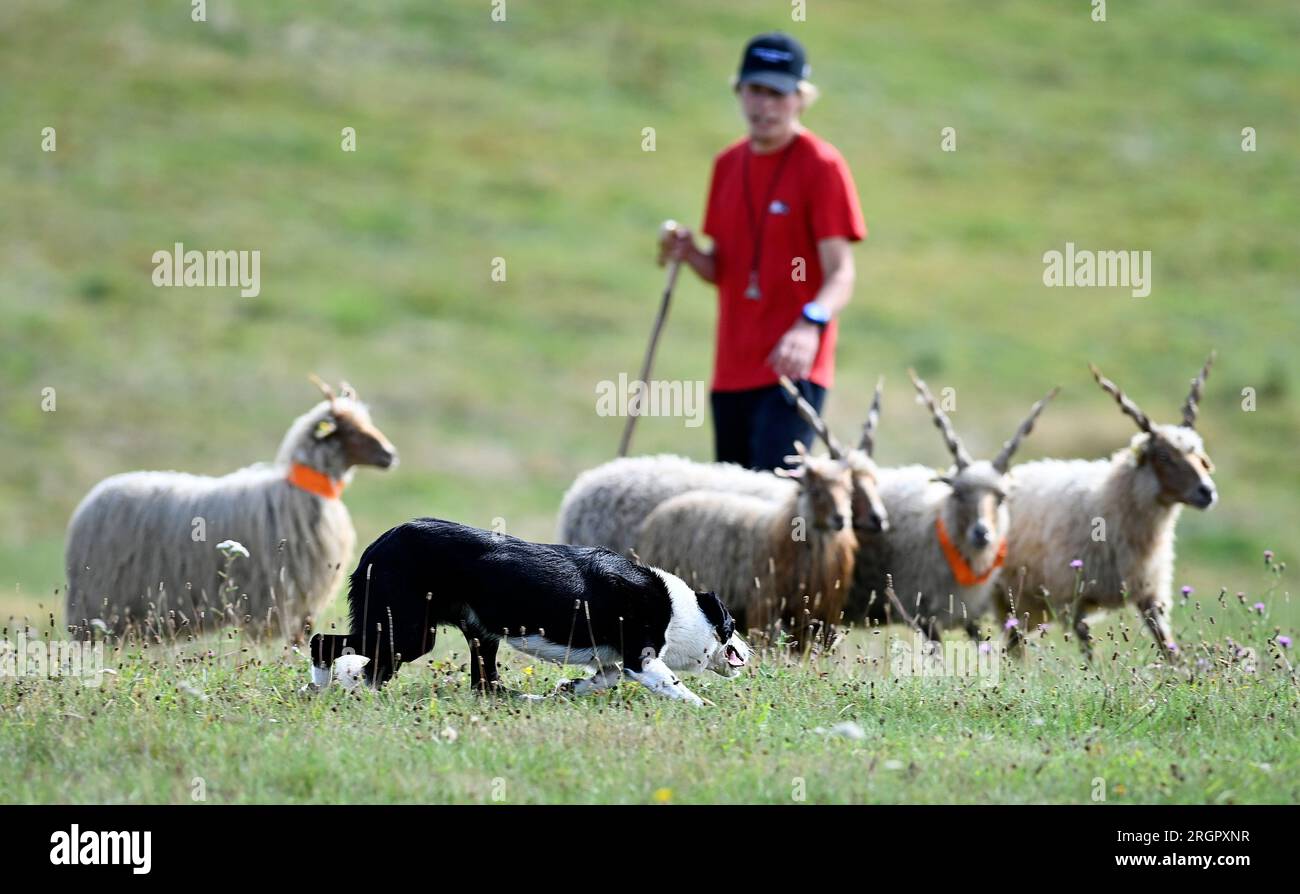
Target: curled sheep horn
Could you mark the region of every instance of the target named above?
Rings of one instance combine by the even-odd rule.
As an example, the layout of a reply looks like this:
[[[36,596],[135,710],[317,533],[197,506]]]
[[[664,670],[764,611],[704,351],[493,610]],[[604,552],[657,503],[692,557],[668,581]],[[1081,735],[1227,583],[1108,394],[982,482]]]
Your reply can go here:
[[[1105,377],[1094,364],[1089,363],[1089,368],[1098,384],[1101,388],[1113,397],[1123,412],[1131,418],[1143,432],[1150,433],[1153,429],[1149,418],[1113,381]]]
[[[789,396],[795,401],[796,409],[800,416],[813,430],[816,435],[825,443],[832,458],[839,459],[844,456],[844,450],[835,438],[820,415],[800,393],[792,381],[787,376],[781,375],[780,383]],[[796,441],[796,449],[802,448]]]
[[[1031,433],[1036,420],[1048,401],[1052,400],[1060,391],[1059,385],[1052,389],[1041,399],[1033,405],[1028,415],[1011,438],[1004,445],[1002,449],[992,462],[996,471],[1005,474],[1009,467],[1011,458],[1024,437]]]
[[[875,437],[879,422],[883,384],[883,376],[878,378],[872,401],[859,443],[859,449],[863,450],[869,457],[874,455]]]
[[[1216,357],[1216,353],[1212,351],[1197,376],[1191,380],[1191,388],[1183,407],[1183,425],[1188,428],[1194,428],[1204,387],[1208,373]]]
[[[331,386],[314,373],[310,373],[308,378],[319,389],[326,399],[332,403],[337,399],[337,397]]]
[[[956,471],[959,473],[971,464],[973,460],[954,430],[948,417],[939,406],[924,381],[919,378],[913,369],[908,368],[908,373],[921,399],[931,412],[935,425],[939,430],[955,462]]]

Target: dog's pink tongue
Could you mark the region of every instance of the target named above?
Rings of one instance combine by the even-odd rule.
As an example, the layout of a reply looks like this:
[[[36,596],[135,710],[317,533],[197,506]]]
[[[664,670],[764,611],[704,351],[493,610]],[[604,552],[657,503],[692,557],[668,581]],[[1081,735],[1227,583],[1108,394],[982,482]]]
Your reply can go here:
[[[726,657],[729,664],[734,667],[743,667],[744,661],[734,647],[727,646],[726,651]]]

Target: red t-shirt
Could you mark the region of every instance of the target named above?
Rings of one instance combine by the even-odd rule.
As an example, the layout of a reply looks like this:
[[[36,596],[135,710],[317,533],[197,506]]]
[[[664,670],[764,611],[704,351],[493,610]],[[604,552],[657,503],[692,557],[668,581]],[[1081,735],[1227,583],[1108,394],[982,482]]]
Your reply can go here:
[[[769,154],[753,154],[747,138],[730,145],[716,157],[702,231],[713,240],[719,298],[719,312],[712,391],[738,391],[776,384],[779,376],[765,360],[780,339],[801,315],[803,305],[815,298],[824,280],[816,242],[836,236],[859,242],[867,232],[850,171],[837,150],[805,129],[787,147]],[[809,379],[829,389],[833,383],[837,322],[833,319],[825,328]],[[747,167],[753,221],[762,225],[759,274],[760,299],[746,298],[756,241],[744,183]]]

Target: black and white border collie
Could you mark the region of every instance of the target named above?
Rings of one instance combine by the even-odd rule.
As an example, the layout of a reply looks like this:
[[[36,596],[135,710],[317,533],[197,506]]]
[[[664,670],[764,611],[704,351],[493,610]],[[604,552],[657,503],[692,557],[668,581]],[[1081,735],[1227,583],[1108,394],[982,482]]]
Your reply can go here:
[[[709,669],[730,678],[748,662],[750,651],[721,600],[713,593],[695,591],[673,574],[637,564],[607,549],[533,543],[439,519],[422,517],[392,528],[367,547],[350,579],[349,601],[352,634],[316,634],[311,638],[312,690],[326,687],[334,678],[353,685],[363,679],[371,686],[381,686],[404,664],[432,650],[438,624],[459,626],[469,644],[471,679],[476,692],[502,691],[495,660],[500,642],[538,658],[562,664],[586,665],[596,673],[589,678],[563,682],[556,691],[582,694],[614,686],[624,674],[660,695],[698,705],[703,701],[680,681],[673,671],[694,673]]]

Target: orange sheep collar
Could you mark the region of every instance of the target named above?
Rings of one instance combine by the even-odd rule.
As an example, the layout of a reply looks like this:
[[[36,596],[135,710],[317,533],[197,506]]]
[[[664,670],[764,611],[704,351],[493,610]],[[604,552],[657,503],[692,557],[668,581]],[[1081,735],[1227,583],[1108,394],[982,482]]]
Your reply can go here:
[[[342,495],[345,484],[341,479],[334,479],[323,473],[300,463],[292,463],[287,480],[290,484],[303,490],[326,499],[337,499]]]
[[[992,564],[984,573],[978,575],[967,562],[953,543],[941,517],[936,517],[936,533],[947,563],[958,585],[969,586],[981,584],[988,580],[992,573],[1003,565],[1007,553],[1008,543],[1005,537],[1002,541]]]

